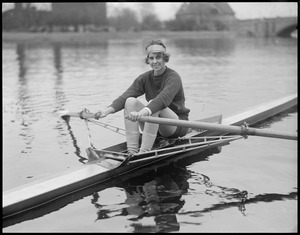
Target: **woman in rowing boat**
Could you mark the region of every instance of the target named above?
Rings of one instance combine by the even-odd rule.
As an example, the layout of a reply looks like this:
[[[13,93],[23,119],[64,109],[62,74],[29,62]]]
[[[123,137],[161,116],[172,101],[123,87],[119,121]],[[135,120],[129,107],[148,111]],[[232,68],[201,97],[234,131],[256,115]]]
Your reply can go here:
[[[146,64],[149,64],[152,70],[146,72],[137,77],[129,88],[123,94],[113,101],[111,105],[106,108],[95,113],[94,118],[98,119],[119,111],[124,109],[127,149],[129,154],[143,153],[151,150],[158,133],[163,137],[174,138],[184,136],[187,132],[189,128],[177,126],[161,125],[147,122],[143,123],[138,121],[140,116],[146,116],[161,117],[171,119],[175,119],[188,120],[189,109],[185,107],[185,97],[181,79],[178,73],[165,65],[169,60],[170,54],[166,52],[166,47],[161,40],[152,40],[145,48],[147,55],[145,59]],[[136,98],[144,94],[148,104],[145,105]],[[139,127],[143,131],[141,145],[139,148],[139,140],[140,136]]]

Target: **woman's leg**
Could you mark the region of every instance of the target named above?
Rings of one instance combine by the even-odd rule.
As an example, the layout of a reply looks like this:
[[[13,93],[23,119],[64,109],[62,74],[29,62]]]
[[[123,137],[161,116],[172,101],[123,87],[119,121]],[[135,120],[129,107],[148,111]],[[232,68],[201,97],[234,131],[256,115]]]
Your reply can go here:
[[[133,122],[125,118],[124,117],[125,123],[126,135],[127,147],[128,153],[133,154],[137,153],[139,150],[139,139],[140,135],[139,128],[139,124],[144,124],[137,122]],[[140,101],[133,97],[129,97],[126,101],[124,109],[124,116],[128,115],[130,112],[137,111],[141,110],[144,106]]]
[[[161,125],[152,123],[133,122],[125,118],[125,124],[127,144],[127,149],[129,153],[133,154],[138,152],[143,153],[151,150],[157,135],[158,129],[162,136],[166,137],[170,136],[174,134],[178,126]],[[124,111],[125,116],[134,111],[139,111],[145,107],[138,99],[131,97],[126,100]],[[176,113],[174,113],[171,109],[167,108],[155,113],[151,115],[155,117],[160,117],[172,119],[179,119]],[[141,147],[139,151],[139,136],[140,138],[139,126],[143,130]]]
[[[168,137],[173,135],[177,129],[177,126],[163,125],[159,125],[159,130],[160,134],[164,137]],[[179,118],[175,112],[173,112],[170,108],[166,108],[160,111],[158,116],[163,118],[174,119],[179,119]]]
[[[158,130],[162,136],[166,137],[170,136],[174,134],[178,126],[161,125],[153,123],[148,123],[147,121],[144,125],[144,129],[143,131],[141,147],[139,152],[141,153],[149,151],[152,149],[155,139],[156,139]],[[166,108],[166,109],[161,110],[151,115],[154,117],[160,117],[172,119],[179,119],[176,113],[173,112],[170,108]]]
[[[149,151],[152,149],[155,139],[156,139],[159,126],[159,124],[158,124],[146,122],[144,124],[142,139],[140,150],[139,152],[142,153]],[[160,112],[156,112],[158,113],[152,114],[152,116],[157,117],[159,113]]]

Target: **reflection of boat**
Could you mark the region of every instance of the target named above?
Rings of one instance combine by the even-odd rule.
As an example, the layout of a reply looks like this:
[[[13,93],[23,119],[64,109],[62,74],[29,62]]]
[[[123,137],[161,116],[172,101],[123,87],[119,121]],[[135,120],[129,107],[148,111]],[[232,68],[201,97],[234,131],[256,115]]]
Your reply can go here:
[[[91,147],[87,149],[91,161],[84,166],[78,169],[74,169],[54,177],[42,180],[4,192],[3,197],[3,219],[47,203],[64,196],[89,187],[98,183],[106,181],[118,176],[133,172],[146,166],[170,159],[180,156],[181,158],[228,144],[232,141],[242,138],[241,136],[225,136],[232,130],[226,129],[213,129],[210,131],[197,126],[197,128],[192,128],[190,132],[183,138],[173,140],[158,138],[154,150],[144,154],[129,156],[126,153],[126,143],[121,143],[105,149],[98,150]],[[247,122],[249,126],[255,124],[297,105],[297,95],[291,95],[269,103],[263,104],[245,112],[224,119],[223,123],[228,126],[238,128],[243,130],[243,134],[247,135],[249,129],[247,126],[241,127],[237,127]],[[216,117],[203,120],[197,123],[202,124],[206,122],[219,122],[221,117]],[[294,139],[297,138],[293,135],[279,135]],[[188,122],[193,124],[196,122]],[[268,130],[264,132],[268,134]]]
[[[176,215],[186,202],[181,197],[187,192],[189,187],[188,180],[191,176],[190,172],[183,166],[178,167],[173,161],[171,164],[162,166],[154,169],[148,168],[148,171],[141,175],[129,179],[115,186],[125,189],[126,196],[125,204],[124,202],[119,208],[113,207],[109,204],[101,204],[100,196],[96,193],[94,193],[92,202],[97,209],[97,220],[101,220],[121,216],[131,217],[127,220],[131,221],[130,226],[134,231],[132,232],[162,232],[179,231],[180,226],[177,220]],[[145,224],[140,220],[151,217],[152,222]]]

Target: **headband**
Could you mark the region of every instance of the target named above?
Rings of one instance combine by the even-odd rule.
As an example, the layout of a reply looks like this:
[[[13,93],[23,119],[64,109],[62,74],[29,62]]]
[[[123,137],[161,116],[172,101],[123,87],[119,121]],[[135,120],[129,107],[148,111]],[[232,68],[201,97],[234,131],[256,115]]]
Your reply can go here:
[[[149,54],[151,52],[161,52],[166,53],[166,48],[162,47],[164,46],[158,45],[150,45],[147,49],[147,53]]]

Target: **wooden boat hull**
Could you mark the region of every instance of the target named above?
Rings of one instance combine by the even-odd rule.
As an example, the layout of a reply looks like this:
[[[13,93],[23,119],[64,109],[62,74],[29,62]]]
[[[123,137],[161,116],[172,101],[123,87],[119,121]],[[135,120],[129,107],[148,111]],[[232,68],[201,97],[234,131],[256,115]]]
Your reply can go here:
[[[109,166],[109,161],[101,159],[100,161],[96,159],[88,164],[72,170],[63,173],[54,177],[42,180],[7,191],[3,193],[3,218],[7,218],[9,217],[57,199],[64,196],[91,186],[107,180],[136,170],[146,166],[175,156],[179,154],[183,157],[212,148],[216,148],[229,143],[225,141],[217,143],[214,145],[208,145],[198,149],[197,151],[189,151],[182,153],[176,153],[168,155],[164,157],[156,158],[152,158],[147,161],[138,162],[126,165],[121,165],[121,162],[116,163],[116,160],[114,166]],[[264,120],[293,107],[297,105],[297,95],[291,95],[272,102],[266,103],[244,112],[224,119],[223,122],[228,125],[241,125],[246,121],[249,125],[253,125]],[[207,136],[225,135],[226,133],[218,131],[213,131],[193,130],[187,134],[187,137],[196,136],[196,137]],[[105,149],[104,150],[109,151],[122,152],[126,147],[126,143],[121,143]]]

